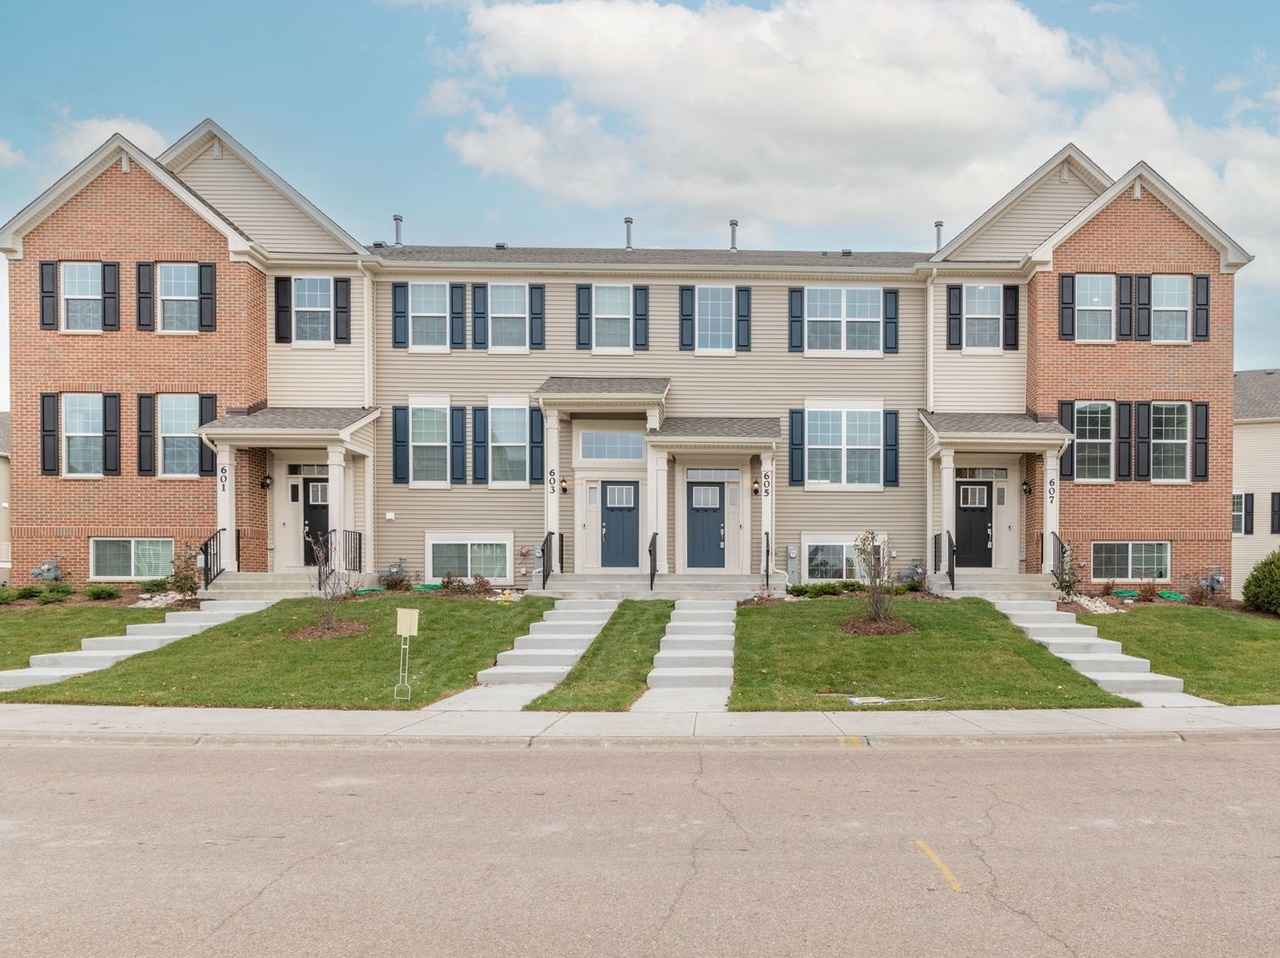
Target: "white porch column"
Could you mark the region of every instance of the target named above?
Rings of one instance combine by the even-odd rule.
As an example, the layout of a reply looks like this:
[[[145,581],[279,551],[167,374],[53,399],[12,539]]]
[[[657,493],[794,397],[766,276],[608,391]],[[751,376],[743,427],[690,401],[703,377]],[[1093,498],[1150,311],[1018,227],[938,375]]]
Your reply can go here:
[[[217,449],[217,494],[216,499],[217,525],[223,532],[220,543],[220,554],[224,571],[238,572],[238,566],[235,546],[236,526],[235,479],[234,449],[224,441]]]
[[[545,532],[554,532],[557,537],[561,535],[560,522],[560,499],[559,484],[562,478],[560,474],[560,421],[558,411],[551,410],[544,415],[546,470],[546,481],[544,493]],[[553,539],[552,555],[545,555],[542,560],[546,569],[556,571],[553,562],[556,551],[556,544]],[[561,574],[566,570],[560,568]]]
[[[925,568],[928,573],[934,572],[933,563],[932,538],[936,527],[934,498],[935,480],[932,457],[926,457],[926,540],[924,544]]]
[[[668,557],[671,545],[666,541],[667,537],[669,507],[669,465],[667,452],[664,451],[650,454],[648,482],[652,506],[653,524],[651,529],[659,534],[656,568],[659,574],[667,574],[669,570]],[[647,548],[647,540],[642,545],[642,550]]]
[[[1059,514],[1061,487],[1059,472],[1059,457],[1050,451],[1043,455],[1044,468],[1043,523],[1042,573],[1051,573],[1054,560],[1053,534],[1059,532]]]
[[[941,451],[941,467],[940,472],[941,492],[942,568],[947,566],[948,535],[953,542],[955,534],[955,479],[954,450],[944,447]]]
[[[766,556],[764,545],[767,534],[772,550],[776,552],[777,546],[774,535],[774,452],[761,452],[761,531],[761,575],[765,572],[771,559]]]
[[[328,493],[329,529],[337,533],[333,540],[336,544],[332,551],[343,561],[347,558],[340,553],[344,542],[343,532],[351,528],[347,497],[347,487],[345,463],[345,450],[340,446],[332,446],[328,446]]]

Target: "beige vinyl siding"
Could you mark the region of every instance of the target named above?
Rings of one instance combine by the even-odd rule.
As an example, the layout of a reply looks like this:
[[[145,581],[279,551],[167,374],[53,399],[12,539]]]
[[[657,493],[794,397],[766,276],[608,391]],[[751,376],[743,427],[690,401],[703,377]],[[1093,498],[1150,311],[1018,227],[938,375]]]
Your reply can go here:
[[[1280,422],[1236,423],[1234,429],[1234,454],[1233,493],[1252,493],[1254,497],[1254,535],[1232,535],[1231,595],[1238,599],[1247,576],[1256,563],[1280,547],[1280,535],[1271,535],[1271,494],[1280,491]]]
[[[0,565],[7,565],[10,557],[9,551],[10,543],[10,500],[11,493],[10,462],[7,455],[0,455]],[[0,583],[9,577],[4,574],[0,573]]]
[[[546,282],[546,348],[526,355],[492,355],[470,348],[443,354],[417,354],[390,346],[390,282],[378,282],[375,293],[376,403],[388,410],[415,393],[447,394],[452,405],[484,405],[490,394],[532,394],[550,376],[670,377],[665,410],[666,417],[777,417],[782,431],[775,455],[775,566],[785,567],[784,545],[799,542],[800,533],[841,527],[855,533],[869,528],[888,534],[904,560],[922,555],[924,532],[924,429],[915,412],[924,402],[924,288],[897,283],[873,284],[899,289],[899,353],[876,358],[820,357],[788,352],[787,290],[804,282],[753,282],[752,350],[728,356],[700,356],[678,349],[678,283],[650,281],[650,349],[629,356],[597,355],[575,348],[575,282]],[[878,492],[807,491],[787,485],[788,410],[803,407],[806,399],[869,400],[900,411],[900,487]],[[516,545],[537,545],[545,534],[543,490],[509,491],[469,485],[444,491],[417,490],[392,483],[390,455],[377,457],[376,514],[393,510],[398,519],[380,534],[379,557],[423,554],[423,531],[429,528],[514,529]],[[570,569],[582,523],[572,515],[574,496],[561,497],[561,529],[567,535],[565,562]],[[668,559],[675,569],[675,514],[684,504],[676,501],[673,463],[667,544]],[[561,423],[560,473],[572,482],[570,424]],[[379,449],[391,449],[391,416],[378,421]],[[759,554],[759,505],[753,501],[752,566]],[[677,461],[699,466],[699,453],[677,453]],[[494,281],[492,276],[454,276],[443,281]],[[705,285],[747,285],[741,280],[725,279]],[[470,413],[468,409],[468,478],[471,472]]]
[[[1026,285],[1020,285],[1019,308],[1019,350],[1003,350],[998,354],[977,353],[947,349],[947,284],[940,279],[935,286],[934,359],[934,411],[957,412],[1022,413],[1026,410],[1027,291]],[[956,280],[953,285],[977,282],[985,283],[991,280]]]
[[[352,253],[346,245],[313,219],[224,145],[220,159],[214,157],[210,146],[181,171],[180,178],[258,243],[272,252]]]
[[[1009,209],[1005,211],[949,257],[950,261],[989,262],[1018,260],[1035,248],[1097,197],[1098,191],[1083,180],[1069,167],[1067,182],[1061,182],[1057,168]]]
[[[274,279],[268,276],[268,314],[263,321],[267,323],[268,403],[272,406],[312,406],[327,407],[360,406],[365,403],[364,375],[365,371],[365,325],[364,307],[365,285],[361,277],[352,276],[350,285],[351,303],[351,344],[334,344],[330,349],[274,342]],[[296,275],[327,275],[300,273]]]

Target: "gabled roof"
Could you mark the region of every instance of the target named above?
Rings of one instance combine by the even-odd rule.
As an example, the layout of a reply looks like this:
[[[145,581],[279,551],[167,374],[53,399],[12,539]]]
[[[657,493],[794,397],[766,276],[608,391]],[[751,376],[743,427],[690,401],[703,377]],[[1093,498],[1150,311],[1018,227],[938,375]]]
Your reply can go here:
[[[1254,257],[1184,197],[1144,161],[1140,161],[1123,176],[1045,241],[1031,255],[1032,260],[1051,263],[1053,251],[1102,210],[1128,189],[1145,189],[1150,191],[1164,204],[1220,252],[1222,270],[1232,272],[1252,261]]]
[[[246,251],[252,243],[249,238],[201,196],[123,136],[117,133],[59,179],[43,193],[0,228],[0,251],[21,257],[23,237],[60,208],[86,185],[118,162],[135,164],[174,194],[177,198],[227,239],[231,250]]]
[[[534,396],[629,395],[664,397],[669,387],[670,378],[593,377],[550,377],[536,391]]]
[[[180,177],[183,169],[215,139],[230,150],[290,202],[353,253],[363,255],[367,253],[366,249],[340,226],[211,119],[206,118],[161,154],[158,161]]]
[[[1235,421],[1266,420],[1280,420],[1280,372],[1274,369],[1261,369],[1234,372],[1235,398]]]
[[[504,245],[491,247],[372,246],[367,249],[388,263],[425,264],[478,264],[642,266],[779,268],[911,270],[930,255],[922,252],[813,251],[736,250],[722,249],[560,248],[513,247]]]
[[[1066,163],[1086,182],[1100,193],[1112,185],[1112,179],[1074,144],[1068,143],[1065,147],[1022,181],[958,235],[945,245],[931,258],[930,262],[943,262],[1013,207],[1046,179]]]

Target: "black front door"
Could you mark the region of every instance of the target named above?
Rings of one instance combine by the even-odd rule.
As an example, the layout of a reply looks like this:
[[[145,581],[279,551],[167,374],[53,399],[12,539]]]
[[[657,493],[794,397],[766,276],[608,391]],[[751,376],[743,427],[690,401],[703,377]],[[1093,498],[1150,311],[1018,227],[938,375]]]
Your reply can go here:
[[[956,487],[956,566],[961,567],[992,568],[992,482],[958,481]]]
[[[328,480],[324,478],[303,478],[303,512],[304,564],[313,567],[317,562],[313,542],[324,539],[329,530]]]
[[[638,482],[606,482],[601,482],[602,510],[601,551],[601,565],[605,567],[636,568],[639,564],[639,543]]]
[[[725,530],[724,483],[710,482],[688,482],[688,567],[693,568],[725,568]]]

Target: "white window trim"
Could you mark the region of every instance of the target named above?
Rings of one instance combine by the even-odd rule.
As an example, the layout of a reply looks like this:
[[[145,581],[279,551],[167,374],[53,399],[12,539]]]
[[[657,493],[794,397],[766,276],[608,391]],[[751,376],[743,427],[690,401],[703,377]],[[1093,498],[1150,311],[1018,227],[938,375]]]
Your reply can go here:
[[[61,261],[58,266],[58,298],[59,332],[75,335],[100,335],[104,332],[102,326],[105,310],[101,288],[101,277],[102,261]],[[96,266],[99,270],[99,282],[100,290],[98,296],[69,296],[66,292],[66,274],[64,269],[68,266]],[[67,329],[67,314],[66,303],[68,299],[96,301],[100,304],[100,326],[95,329]]]
[[[592,350],[593,355],[624,355],[629,356],[634,354],[634,288],[632,284],[601,283],[592,285],[592,311],[591,318]],[[628,290],[627,299],[628,308],[626,314],[628,334],[628,345],[624,347],[618,346],[599,346],[598,328],[596,324],[598,318],[617,319],[622,317],[613,314],[600,317],[598,310],[599,296],[598,291],[602,288],[624,288]]]
[[[165,396],[193,396],[196,400],[196,427],[199,427],[199,395],[187,393],[161,393],[156,398],[156,434],[159,446],[158,453],[159,467],[157,471],[158,476],[162,478],[186,478],[199,477],[199,440],[195,432],[181,433],[165,433],[163,409]],[[166,437],[181,438],[197,438],[197,453],[194,472],[167,472],[165,466],[164,441]]]
[[[1195,311],[1194,292],[1194,279],[1188,274],[1153,274],[1151,278],[1152,284],[1151,331],[1151,342],[1166,345],[1186,345],[1192,341],[1192,329],[1194,322]],[[1154,305],[1155,291],[1155,281],[1159,278],[1176,278],[1185,281],[1188,296],[1186,310],[1186,335],[1179,339],[1156,338],[1156,312],[1167,312],[1173,310],[1159,309]]]
[[[818,284],[805,285],[803,294],[804,300],[804,356],[828,357],[836,356],[869,358],[884,357],[884,287],[846,284]],[[847,337],[846,324],[851,321],[862,322],[873,322],[868,319],[851,319],[846,316],[847,304],[845,298],[841,295],[841,316],[837,318],[818,318],[818,322],[837,322],[840,326],[840,336],[841,346],[836,349],[811,348],[809,344],[809,293],[810,289],[837,289],[842,292],[849,289],[866,290],[873,290],[877,292],[880,309],[879,328],[879,348],[874,350],[846,349]]]
[[[580,421],[581,425],[576,428],[574,434],[573,462],[574,468],[644,468],[647,460],[648,448],[644,440],[645,432],[644,423],[637,422],[631,425],[614,422]],[[586,458],[582,453],[584,436],[586,432],[597,433],[632,433],[641,435],[642,455],[639,459],[622,459]]]
[[[434,396],[409,396],[407,400],[409,411],[409,458],[410,488],[425,489],[447,489],[452,486],[449,480],[452,433],[450,397],[446,395]],[[443,481],[413,480],[413,471],[412,410],[416,408],[443,409],[445,416],[445,477]]]
[[[450,342],[450,283],[424,282],[410,283],[408,285],[407,321],[408,349],[409,353],[425,353],[446,354],[451,351]],[[413,320],[415,316],[428,317],[436,314],[424,313],[414,313],[412,309],[414,286],[442,286],[445,291],[445,310],[443,315],[445,327],[444,343],[440,345],[420,344],[415,344],[413,340]]]
[[[992,280],[962,282],[961,291],[962,300],[961,319],[961,354],[978,355],[1003,355],[1007,352],[1003,347],[1003,283]],[[968,322],[971,317],[968,308],[968,288],[978,286],[993,286],[1001,290],[1000,308],[994,317],[974,314],[972,318],[979,319],[997,319],[998,346],[969,346]]]
[[[1172,555],[1171,542],[1167,540],[1093,540],[1090,544],[1090,568],[1091,582],[1103,582],[1112,581],[1112,577],[1097,577],[1096,572],[1096,562],[1093,547],[1097,545],[1125,545],[1129,547],[1128,554],[1128,571],[1132,574],[1133,568],[1132,548],[1135,544],[1148,545],[1163,545],[1166,550],[1166,560],[1169,571],[1169,576],[1157,578],[1140,578],[1136,577],[1114,578],[1115,583],[1137,583],[1148,581],[1166,583],[1172,581]]]
[[[1151,402],[1151,430],[1150,451],[1152,476],[1150,482],[1157,485],[1187,485],[1191,483],[1193,444],[1192,436],[1194,427],[1192,404],[1184,401],[1156,400]],[[1183,440],[1155,440],[1155,408],[1159,406],[1180,405],[1186,409],[1187,437]],[[1154,478],[1156,442],[1162,445],[1182,444],[1184,451],[1184,478]]]
[[[488,337],[489,345],[487,350],[490,354],[501,355],[529,355],[531,351],[530,342],[530,312],[529,291],[527,283],[504,283],[490,283],[488,297],[488,322],[489,326]],[[522,288],[524,292],[524,311],[522,315],[524,341],[523,345],[511,346],[500,346],[494,345],[494,320],[496,315],[501,315],[505,318],[510,318],[516,314],[497,314],[494,308],[493,290],[494,286],[514,286]]]
[[[438,577],[432,577],[432,548],[438,544],[465,544],[469,546],[479,544],[502,544],[506,546],[506,567],[504,577],[489,579],[493,585],[514,585],[514,536],[511,530],[493,532],[469,530],[467,531],[430,531],[425,534],[424,559],[424,583],[438,583],[442,580]]]
[[[736,309],[736,290],[735,286],[713,285],[694,286],[694,354],[701,356],[735,356],[737,352],[736,347],[736,324],[737,320]],[[704,347],[699,345],[700,335],[700,323],[702,318],[700,308],[700,291],[705,290],[728,290],[730,294],[730,320],[729,333],[730,345],[726,347]]]
[[[90,581],[146,581],[152,579],[168,577],[173,571],[159,575],[146,575],[132,574],[128,576],[111,576],[99,574],[95,567],[95,542],[101,540],[130,542],[130,566],[131,572],[135,572],[136,562],[136,543],[141,540],[154,541],[168,541],[171,545],[171,556],[176,554],[176,545],[172,537],[162,536],[96,536],[89,539],[89,547]]]
[[[1118,285],[1115,275],[1103,273],[1080,273],[1076,275],[1077,289],[1080,276],[1095,276],[1107,278],[1111,281],[1111,304],[1108,310],[1110,314],[1109,326],[1110,334],[1107,338],[1085,338],[1080,336],[1078,321],[1076,327],[1075,342],[1095,344],[1114,344],[1116,340]],[[1078,315],[1079,311],[1085,308],[1081,304],[1077,294],[1075,309]],[[1136,304],[1135,306],[1135,324],[1136,322]]]
[[[158,307],[155,326],[157,332],[169,335],[194,335],[199,333],[199,265],[194,263],[178,262],[166,262],[156,264],[155,289],[155,299]],[[163,272],[166,267],[193,267],[196,271],[196,294],[191,296],[167,296],[163,294]],[[166,301],[181,302],[193,302],[197,304],[195,329],[187,330],[169,330],[164,328],[164,305]]]
[[[1232,531],[1233,537],[1243,537],[1245,534],[1245,510],[1244,493],[1238,492],[1232,492]],[[1235,523],[1236,516],[1240,516],[1240,531],[1236,532]],[[1235,507],[1237,498],[1241,506],[1238,512]]]
[[[809,548],[813,546],[841,546],[847,550],[852,550],[857,540],[864,532],[850,533],[846,535],[827,533],[801,533],[801,582],[805,584],[845,581],[845,576],[836,579],[811,578],[809,574],[808,555]],[[876,542],[883,551],[888,543],[885,535],[876,533]],[[845,552],[844,561],[847,562],[849,552]],[[854,580],[865,582],[865,577]]]
[[[336,348],[335,337],[335,309],[334,274],[301,274],[295,273],[290,277],[291,285],[291,334],[293,347],[304,349],[327,349]],[[297,298],[296,280],[313,280],[324,279],[328,281],[330,305],[327,310],[329,317],[329,340],[299,340],[297,321],[299,309]],[[318,312],[323,311],[318,309],[302,309],[308,312]]]
[[[101,469],[94,473],[69,473],[70,456],[67,439],[72,436],[83,437],[91,437],[95,436],[103,442],[103,451],[100,460],[100,466],[104,465],[105,455],[105,412],[104,393],[63,393],[60,400],[59,440],[60,444],[61,470],[62,477],[75,480],[103,478],[105,474]],[[99,400],[101,417],[103,421],[103,431],[96,433],[71,433],[67,431],[67,400],[73,396],[97,396]]]
[[[1116,483],[1115,474],[1116,441],[1117,424],[1115,403],[1108,400],[1091,400],[1087,399],[1075,401],[1073,413],[1073,421],[1078,429],[1078,410],[1081,405],[1105,405],[1111,410],[1111,436],[1108,442],[1108,476],[1104,478],[1079,478],[1078,455],[1076,459],[1076,476],[1074,482],[1082,484],[1112,484]],[[1088,444],[1101,444],[1101,440],[1083,440]],[[1078,447],[1081,440],[1077,437],[1072,441]],[[1073,437],[1076,429],[1073,428]]]
[[[529,398],[526,394],[522,396],[488,396],[488,420],[487,427],[489,431],[486,447],[488,458],[489,489],[529,489],[528,473],[530,452]],[[525,479],[521,481],[494,481],[493,459],[494,444],[493,439],[493,410],[498,409],[513,409],[520,408],[524,413],[526,458]]]
[[[884,459],[884,436],[883,401],[817,400],[806,400],[804,405],[805,417],[805,491],[883,491]],[[809,467],[808,416],[811,411],[875,412],[880,416],[880,473],[881,481],[877,483],[828,483],[811,481]],[[842,435],[842,452],[850,448],[844,444],[844,436]],[[844,462],[842,458],[842,473],[844,469]]]

